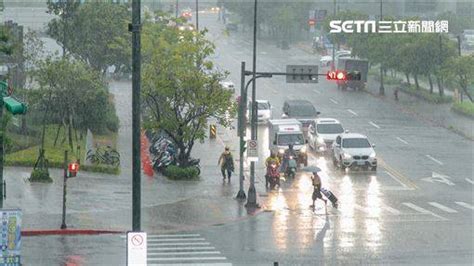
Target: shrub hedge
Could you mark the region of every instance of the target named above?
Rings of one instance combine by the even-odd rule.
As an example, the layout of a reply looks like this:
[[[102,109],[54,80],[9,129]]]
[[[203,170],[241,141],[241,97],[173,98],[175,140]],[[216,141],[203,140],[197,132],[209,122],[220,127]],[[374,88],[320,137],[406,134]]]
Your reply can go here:
[[[439,94],[431,93],[428,90],[421,88],[417,90],[414,85],[410,86],[406,85],[404,86],[400,86],[399,89],[405,93],[425,100],[432,103],[436,103],[439,104],[452,102],[452,97],[450,96],[440,96]]]
[[[474,118],[474,103],[468,101],[464,101],[462,102],[458,102],[453,104],[452,109],[455,112],[469,117]]]
[[[169,165],[164,171],[163,174],[167,177],[172,180],[195,180],[199,179],[198,169],[194,166],[182,168],[178,166],[173,165]]]

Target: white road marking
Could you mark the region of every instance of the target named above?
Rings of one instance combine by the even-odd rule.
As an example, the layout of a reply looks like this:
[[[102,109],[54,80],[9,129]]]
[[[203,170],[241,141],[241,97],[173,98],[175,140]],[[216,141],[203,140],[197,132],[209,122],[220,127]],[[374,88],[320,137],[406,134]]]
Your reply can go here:
[[[321,92],[317,91],[319,90],[313,89],[313,93],[314,92],[318,94],[321,94]]]
[[[347,109],[347,111],[355,116],[358,116],[358,114],[352,110],[351,109]]]
[[[148,252],[147,255],[156,255],[154,256],[163,255],[167,256],[176,255],[208,255],[217,254],[221,254],[221,252],[217,251],[193,251],[191,252]]]
[[[148,250],[159,251],[170,251],[187,250],[215,250],[215,247],[210,246],[208,247],[172,247],[154,248],[148,248]]]
[[[339,103],[335,100],[331,98],[330,97],[330,101],[334,103],[334,104],[338,104]]]
[[[398,210],[393,208],[386,205],[381,205],[380,208],[385,211],[389,212],[394,215],[398,215],[402,213]]]
[[[432,160],[440,165],[443,165],[443,162],[440,161],[429,155],[426,155],[426,157]]]
[[[402,204],[414,210],[424,214],[428,214],[443,220],[447,220],[447,219],[432,212],[428,210],[411,203],[404,202]]]
[[[264,51],[263,51],[259,53],[262,53],[260,54],[266,55],[268,53]]]
[[[454,202],[457,204],[464,207],[469,209],[474,210],[474,206],[464,202]]]
[[[147,261],[186,261],[203,260],[226,260],[226,257],[175,257],[173,258],[148,258]]]
[[[148,242],[167,242],[184,241],[205,241],[205,238],[171,238],[151,238],[153,239],[148,239]]]
[[[368,123],[370,124],[378,129],[380,129],[380,126],[379,126],[373,122],[371,121]]]
[[[457,211],[448,207],[443,205],[436,202],[427,202],[431,205],[446,212],[451,213],[457,213]]]
[[[159,243],[157,244],[153,243],[149,243],[148,246],[185,246],[202,245],[210,245],[210,243],[208,242],[197,242],[199,243],[194,242],[191,242],[187,243]]]
[[[409,143],[401,138],[400,137],[396,137],[396,139],[403,143],[408,145]]]
[[[181,263],[172,263],[160,264],[153,264],[147,263],[148,266],[173,266],[171,265],[179,266],[183,266],[183,264]],[[230,263],[210,263],[208,262],[204,264],[207,266],[232,266],[232,264]],[[189,266],[203,266],[203,263],[187,263],[184,265]]]
[[[454,186],[455,185],[450,179],[452,178],[446,175],[440,174],[436,172],[432,172],[432,176],[430,177],[420,179],[427,182],[435,183],[433,182],[436,182],[443,183],[450,186]]]
[[[184,238],[189,237],[200,237],[200,235],[198,234],[161,234],[163,235],[157,234],[149,234],[151,235],[147,235],[147,239],[154,238],[165,238],[182,237]],[[119,237],[123,238],[126,238],[126,235],[122,235]]]
[[[465,178],[465,180],[471,184],[473,184],[474,186],[474,181],[468,178]]]
[[[408,188],[407,185],[402,182],[396,177],[394,175],[387,171],[384,171],[385,173],[389,175],[393,179],[399,183],[405,188]]]

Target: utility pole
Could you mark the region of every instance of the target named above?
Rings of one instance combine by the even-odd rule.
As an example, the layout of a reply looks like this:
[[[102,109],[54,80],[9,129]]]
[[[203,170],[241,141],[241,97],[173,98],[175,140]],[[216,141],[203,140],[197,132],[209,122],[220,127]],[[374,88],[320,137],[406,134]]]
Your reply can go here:
[[[67,228],[66,221],[66,195],[67,191],[68,165],[68,152],[69,151],[65,150],[64,155],[64,164],[63,187],[63,193],[62,212],[62,223],[60,228],[62,229],[66,229]]]
[[[199,4],[198,0],[196,0],[195,4],[196,6],[196,13],[195,11],[196,15],[196,30],[199,31]]]
[[[132,33],[132,227],[134,232],[141,231],[141,172],[140,149],[141,144],[140,141],[140,88],[141,63],[140,48],[140,37],[141,19],[140,0],[133,0],[132,5],[132,24],[128,26]]]
[[[384,73],[383,64],[381,61],[380,68],[380,84],[379,93],[380,95],[384,95],[384,91],[385,91],[383,84],[384,84]],[[383,0],[380,0],[380,21],[382,21],[383,17],[382,10],[383,12]]]
[[[2,125],[4,125],[3,120],[3,111],[4,105],[3,100],[0,100],[0,124],[1,128],[0,139],[0,209],[4,208],[3,207],[4,193],[4,179],[3,175],[4,159],[4,137],[6,128]]]
[[[240,143],[239,150],[239,191],[236,198],[242,200],[246,198],[246,196],[243,188],[244,172],[244,152],[243,148],[244,142],[244,136],[246,129],[246,124],[245,113],[247,101],[247,94],[245,86],[245,62],[241,62],[241,88],[239,108],[239,117],[240,121],[239,136]]]
[[[256,99],[256,54],[257,42],[256,38],[257,34],[257,0],[254,0],[254,12],[253,45],[253,67],[252,74],[253,78],[252,85],[252,105],[251,112],[252,110],[251,131],[251,140],[257,140],[257,131],[256,120],[257,116]],[[248,197],[246,207],[254,208],[259,206],[256,200],[255,177],[255,163],[256,162],[252,161],[250,171],[250,184],[248,192]]]

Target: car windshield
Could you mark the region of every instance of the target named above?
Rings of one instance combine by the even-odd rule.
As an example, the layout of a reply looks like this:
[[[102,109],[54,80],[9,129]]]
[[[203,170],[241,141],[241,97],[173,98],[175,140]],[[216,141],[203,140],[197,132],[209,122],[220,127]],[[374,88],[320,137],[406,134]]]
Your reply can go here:
[[[318,124],[317,127],[317,132],[321,134],[339,134],[344,132],[344,131],[343,127],[339,124]]]
[[[300,145],[304,143],[304,138],[302,134],[282,134],[278,136],[278,140],[277,144],[280,146],[283,146],[291,144],[298,145]]]
[[[346,138],[348,139],[343,139],[342,147],[345,148],[367,148],[371,147],[371,146],[367,139],[363,138]]]
[[[293,106],[290,108],[289,115],[292,116],[315,117],[317,115],[316,112],[316,111],[313,106],[309,105],[299,105],[297,106]]]
[[[266,102],[258,102],[257,105],[258,110],[266,110],[270,109],[269,104]]]

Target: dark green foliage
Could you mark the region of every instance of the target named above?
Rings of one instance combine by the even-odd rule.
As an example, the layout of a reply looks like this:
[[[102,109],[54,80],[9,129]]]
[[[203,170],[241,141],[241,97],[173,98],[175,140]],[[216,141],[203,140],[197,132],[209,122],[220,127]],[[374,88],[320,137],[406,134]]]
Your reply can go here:
[[[171,165],[166,168],[163,174],[170,179],[175,180],[195,180],[199,179],[198,171],[196,167],[193,166],[191,167],[182,168],[178,166],[173,165]]]
[[[36,182],[49,183],[53,182],[49,174],[49,171],[46,169],[37,169],[33,170],[29,179],[30,182]]]

